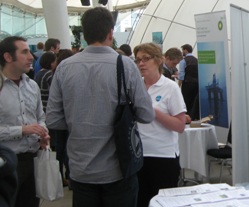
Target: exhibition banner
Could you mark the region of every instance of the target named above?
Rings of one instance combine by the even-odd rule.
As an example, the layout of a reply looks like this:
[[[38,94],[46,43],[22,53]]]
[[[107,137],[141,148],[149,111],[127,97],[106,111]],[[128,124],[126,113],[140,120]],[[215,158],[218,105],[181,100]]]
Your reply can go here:
[[[163,36],[162,32],[152,32],[152,42],[156,44],[163,50],[162,45],[163,47]]]
[[[209,123],[214,125],[228,128],[228,107],[227,84],[227,72],[229,67],[228,60],[228,48],[227,29],[225,11],[220,11],[222,12],[217,12],[201,14],[195,16],[197,39],[198,68],[199,84],[199,92],[200,110],[200,114],[201,118],[209,116],[213,117]]]

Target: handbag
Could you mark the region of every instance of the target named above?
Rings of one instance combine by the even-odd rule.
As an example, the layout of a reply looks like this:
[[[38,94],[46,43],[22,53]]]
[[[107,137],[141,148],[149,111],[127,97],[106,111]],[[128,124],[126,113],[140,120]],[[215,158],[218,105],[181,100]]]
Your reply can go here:
[[[40,150],[38,151],[38,155],[34,159],[34,173],[35,177],[36,195],[39,198],[51,201],[57,200],[63,197],[64,196],[64,192],[63,190],[61,174],[59,170],[59,163],[57,159],[56,161],[56,157],[55,152],[52,152],[50,148],[46,148],[48,149]]]
[[[122,58],[120,54],[117,59],[117,72],[118,94],[118,105],[116,109],[116,112],[114,126],[114,134],[117,153],[122,174],[124,178],[127,178],[134,174],[142,168],[143,162],[143,149],[141,140],[137,126],[135,112],[133,108],[133,104],[130,99],[127,90],[125,80],[124,68]],[[123,103],[120,102],[121,96],[121,90],[122,86],[121,82],[123,82],[123,88],[125,93],[126,101]]]

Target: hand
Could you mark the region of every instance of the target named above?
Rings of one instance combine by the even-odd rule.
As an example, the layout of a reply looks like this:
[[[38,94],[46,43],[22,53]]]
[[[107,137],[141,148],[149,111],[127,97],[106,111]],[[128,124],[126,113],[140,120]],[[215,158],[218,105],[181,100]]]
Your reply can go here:
[[[187,114],[185,114],[186,121],[184,121],[188,124],[190,124],[192,120],[191,121],[191,117]]]
[[[41,137],[40,142],[40,147],[43,149],[45,149],[47,145],[48,146],[50,142],[50,137],[48,133],[43,137]]]
[[[22,134],[24,135],[28,135],[35,134],[41,137],[46,137],[46,136],[48,133],[46,129],[38,124],[32,124],[30,125],[22,126]]]

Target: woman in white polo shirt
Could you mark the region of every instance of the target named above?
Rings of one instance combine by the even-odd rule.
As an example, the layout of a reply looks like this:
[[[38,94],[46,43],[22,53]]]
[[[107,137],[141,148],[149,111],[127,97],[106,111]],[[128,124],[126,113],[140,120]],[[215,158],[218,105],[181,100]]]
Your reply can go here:
[[[177,183],[180,175],[179,151],[178,142],[178,134],[184,131],[186,118],[185,117],[186,107],[181,92],[177,83],[169,79],[162,75],[163,69],[163,57],[160,47],[152,43],[147,43],[136,46],[134,49],[135,61],[139,69],[144,80],[145,85],[152,99],[153,105],[156,115],[155,120],[148,124],[138,124],[139,130],[143,145],[144,151],[144,165],[138,174],[139,184],[138,207],[147,207],[151,198],[157,194],[159,189],[166,188],[177,187]],[[182,54],[180,50],[176,48],[170,48],[167,52],[172,65],[177,65],[182,58]]]

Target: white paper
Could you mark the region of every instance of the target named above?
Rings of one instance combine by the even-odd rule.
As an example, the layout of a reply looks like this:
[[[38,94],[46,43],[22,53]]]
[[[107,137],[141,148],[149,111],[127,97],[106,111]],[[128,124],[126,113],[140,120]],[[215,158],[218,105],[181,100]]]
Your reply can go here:
[[[191,207],[248,207],[248,205],[243,204],[241,201],[237,200],[227,200],[229,201],[225,201],[214,203],[198,204],[191,205]]]
[[[195,185],[197,186],[183,187],[174,188],[164,189],[160,189],[158,195],[165,196],[165,197],[176,196],[188,195],[199,194],[212,192],[219,191],[220,189],[220,188],[215,186],[208,183],[207,184]]]

